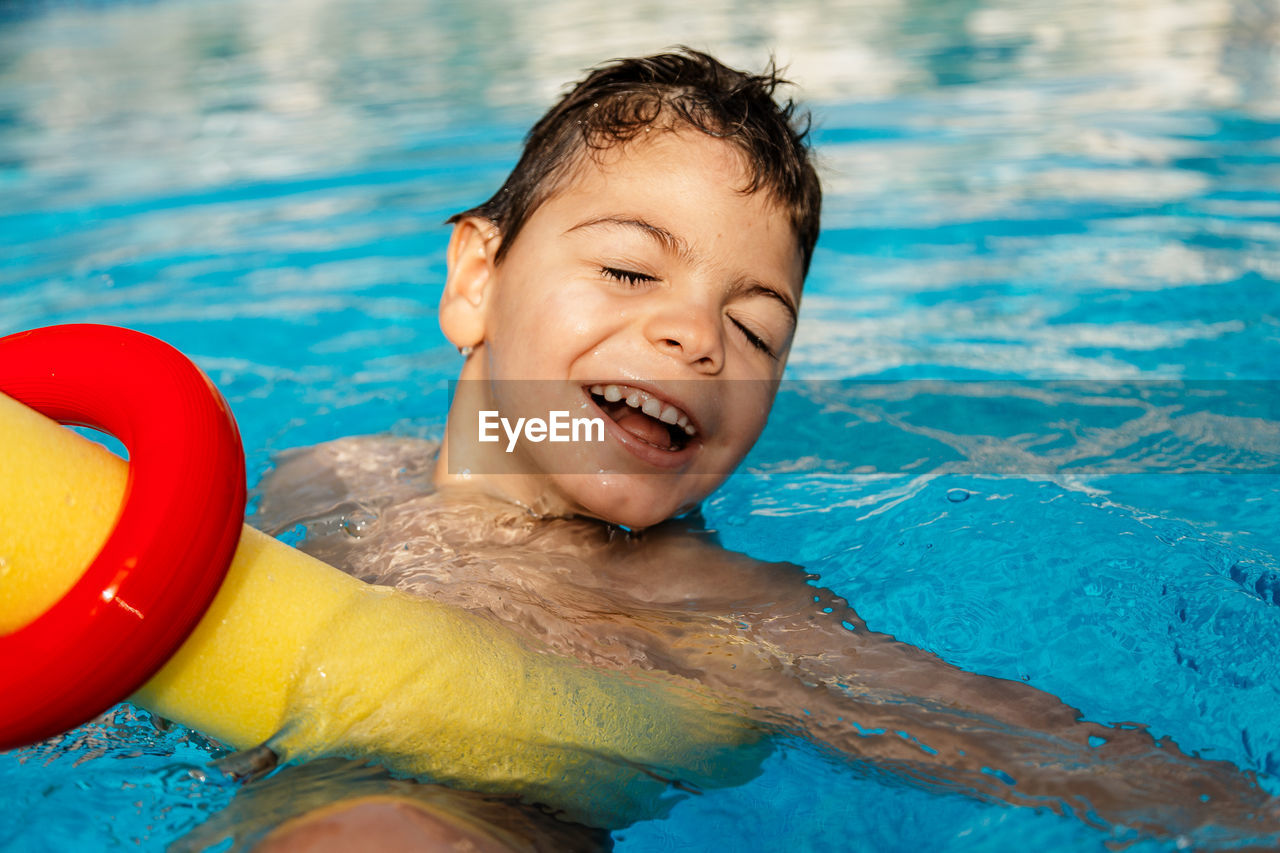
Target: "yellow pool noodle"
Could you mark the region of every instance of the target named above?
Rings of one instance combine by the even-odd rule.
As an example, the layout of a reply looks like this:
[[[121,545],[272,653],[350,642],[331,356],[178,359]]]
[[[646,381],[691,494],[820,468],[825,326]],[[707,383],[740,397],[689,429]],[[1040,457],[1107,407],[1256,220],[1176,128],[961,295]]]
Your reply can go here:
[[[734,785],[752,776],[768,747],[760,729],[692,683],[669,677],[591,670],[572,660],[533,649],[505,627],[447,605],[366,584],[246,526],[225,582],[198,627],[166,665],[130,701],[242,749],[266,742],[286,760],[333,755],[373,758],[394,771],[475,790],[517,793],[594,826],[617,827],[666,810],[673,780],[696,786]],[[125,489],[127,462],[0,393],[0,575],[0,631],[10,632],[34,619],[72,586],[108,536]]]

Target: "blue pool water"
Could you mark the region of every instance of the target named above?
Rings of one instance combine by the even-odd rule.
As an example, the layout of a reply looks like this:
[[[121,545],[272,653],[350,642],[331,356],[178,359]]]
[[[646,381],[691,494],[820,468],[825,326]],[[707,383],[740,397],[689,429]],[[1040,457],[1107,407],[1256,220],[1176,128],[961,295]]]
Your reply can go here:
[[[1280,6],[1215,0],[1033,2],[889,0],[773,4],[656,2],[635,8],[566,0],[543,4],[327,0],[0,4],[0,334],[61,321],[115,323],[157,335],[193,356],[227,395],[242,428],[252,485],[279,449],[380,430],[439,437],[458,358],[435,327],[449,215],[488,196],[514,160],[522,133],[564,83],[598,60],[687,43],[749,68],[776,51],[812,108],[826,194],[824,222],[786,385],[764,439],[744,468],[704,508],[727,548],[802,565],[847,599],[869,625],[974,672],[1024,681],[1059,696],[1095,721],[1138,721],[1189,750],[1264,774],[1280,774],[1280,523],[1280,405]],[[1102,850],[1108,835],[1068,819],[881,783],[799,748],[778,752],[751,784],[686,800],[669,817],[615,833],[620,851],[701,850],[1001,850]],[[193,775],[217,749],[190,732],[158,733],[121,711],[121,720],[0,757],[0,845],[8,849],[162,848],[227,804],[231,787]]]

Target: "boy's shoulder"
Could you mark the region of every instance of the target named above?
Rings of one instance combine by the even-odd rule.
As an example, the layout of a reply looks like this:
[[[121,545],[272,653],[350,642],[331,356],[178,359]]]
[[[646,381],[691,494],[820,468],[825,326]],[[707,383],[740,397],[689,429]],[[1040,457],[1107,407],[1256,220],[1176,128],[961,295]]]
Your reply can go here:
[[[439,445],[436,441],[385,434],[344,437],[311,446],[286,450],[277,455],[253,492],[257,508],[249,523],[269,534],[277,535],[301,522],[331,515],[348,505],[383,505],[398,502],[433,490],[433,474]]]

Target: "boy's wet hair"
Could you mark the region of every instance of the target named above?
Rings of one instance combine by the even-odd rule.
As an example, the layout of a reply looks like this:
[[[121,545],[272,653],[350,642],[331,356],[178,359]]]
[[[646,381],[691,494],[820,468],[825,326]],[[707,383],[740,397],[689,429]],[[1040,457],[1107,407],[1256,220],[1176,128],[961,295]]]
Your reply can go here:
[[[808,113],[799,113],[791,99],[780,104],[773,99],[776,87],[786,84],[772,61],[760,76],[732,70],[707,54],[681,47],[677,52],[611,62],[595,69],[533,126],[526,139],[523,154],[503,186],[487,201],[448,220],[453,223],[467,216],[487,217],[504,235],[495,257],[499,263],[531,214],[546,201],[577,164],[579,152],[604,149],[628,142],[652,126],[674,129],[690,127],[736,146],[742,154],[749,180],[740,190],[747,195],[764,189],[788,210],[802,254],[803,271],[807,273],[819,229],[821,190],[806,139],[810,123]]]

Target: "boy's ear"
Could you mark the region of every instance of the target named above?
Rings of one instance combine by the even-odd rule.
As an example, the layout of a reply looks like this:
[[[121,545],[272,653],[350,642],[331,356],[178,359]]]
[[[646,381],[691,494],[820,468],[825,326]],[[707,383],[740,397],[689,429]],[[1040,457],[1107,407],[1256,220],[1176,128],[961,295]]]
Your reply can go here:
[[[439,310],[439,323],[446,337],[457,347],[475,347],[485,339],[485,325],[486,303],[495,268],[495,254],[502,238],[491,220],[478,217],[465,217],[455,224],[447,252],[447,279]]]

